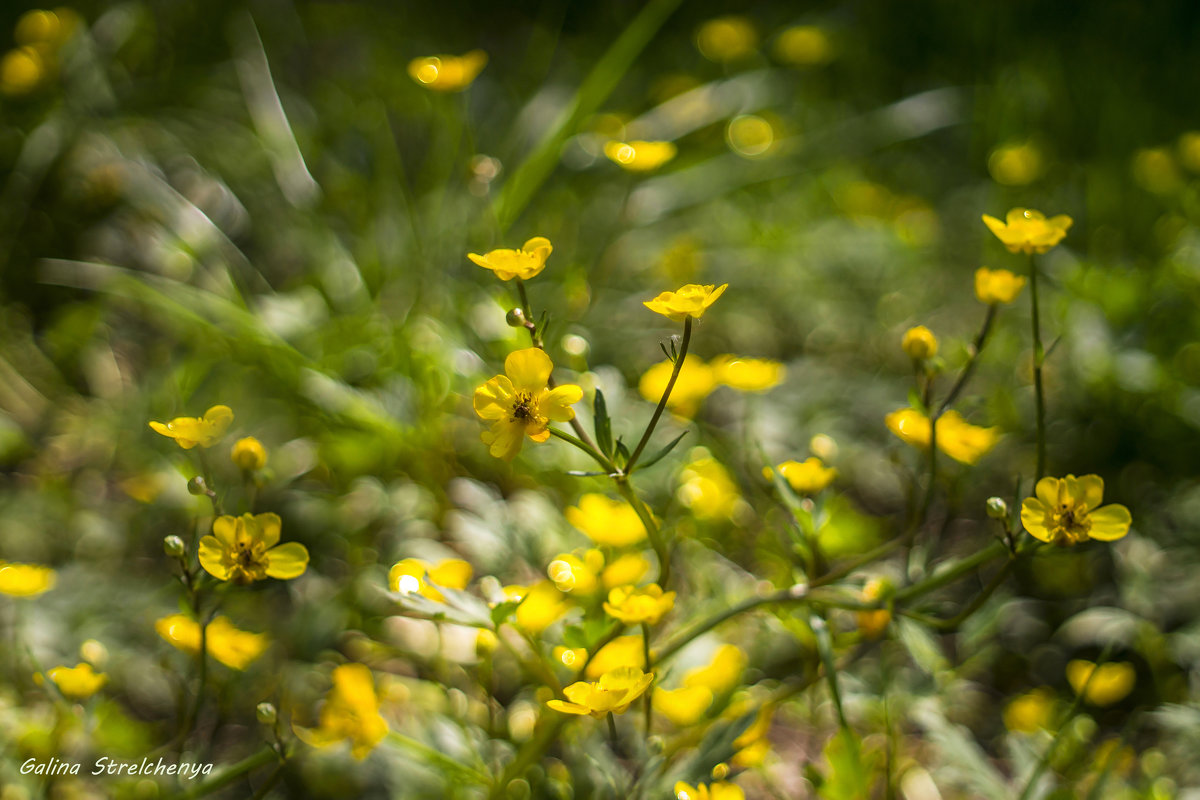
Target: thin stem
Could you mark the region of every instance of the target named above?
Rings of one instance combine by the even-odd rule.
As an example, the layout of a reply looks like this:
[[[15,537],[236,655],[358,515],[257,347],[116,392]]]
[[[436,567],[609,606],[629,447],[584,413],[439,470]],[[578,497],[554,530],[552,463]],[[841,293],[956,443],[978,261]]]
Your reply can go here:
[[[193,800],[224,788],[246,774],[280,757],[273,747],[268,746],[263,749],[198,785],[181,796],[181,800]]]
[[[662,536],[662,531],[645,505],[637,495],[627,476],[620,476],[615,481],[618,491],[636,512],[645,527],[653,549],[659,562],[659,571],[658,582],[659,586],[665,590],[670,579],[671,573],[671,559]]]
[[[620,751],[617,728],[616,727],[614,714],[610,711],[607,716],[608,729],[610,740],[610,745],[614,755],[620,756]]]
[[[1045,405],[1042,371],[1045,355],[1040,334],[1040,323],[1037,266],[1031,253],[1029,258],[1030,272],[1031,317],[1033,349],[1033,370],[1036,406],[1036,422],[1037,430],[1035,483],[1045,476],[1046,462]]]
[[[638,444],[624,468],[626,474],[632,473],[635,464],[648,442],[664,410],[685,360],[689,345],[692,331],[693,319],[690,315],[684,318],[684,331],[679,353],[675,361],[671,375],[653,415]]]
[[[954,402],[973,374],[985,345],[997,312],[997,306],[989,305],[983,324],[972,345],[969,357],[958,378],[936,411],[938,416],[945,412]]]
[[[615,466],[604,456],[592,446],[578,438],[558,429],[551,427],[546,428],[553,436],[571,444],[583,452],[594,460],[609,474],[614,474],[616,470]]]
[[[217,516],[223,516],[224,512],[219,497],[213,488],[213,483],[211,477],[211,472],[205,448],[201,447],[196,450],[201,469],[201,474],[204,480],[205,486],[205,493],[209,498],[213,508],[214,512]]]
[[[977,597],[958,614],[951,618],[945,619],[909,612],[901,611],[902,614],[938,629],[947,631],[956,629],[977,611],[1003,583],[1015,564],[1015,554],[997,572]]]
[[[642,623],[644,660],[645,666],[645,672],[650,673],[652,664],[652,657],[650,649],[650,626],[646,623]],[[650,735],[651,727],[651,690],[647,690],[644,695],[644,735],[648,739]]]
[[[394,731],[389,731],[387,735],[388,742],[403,748],[418,756],[428,764],[439,767],[443,772],[469,779],[485,786],[491,782],[490,778],[476,768],[463,764],[449,756],[445,753],[419,741]]]

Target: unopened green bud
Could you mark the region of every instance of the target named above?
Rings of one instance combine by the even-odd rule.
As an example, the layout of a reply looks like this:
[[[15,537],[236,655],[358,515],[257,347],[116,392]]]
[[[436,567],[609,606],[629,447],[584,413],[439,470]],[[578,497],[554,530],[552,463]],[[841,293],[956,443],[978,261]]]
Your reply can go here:
[[[265,725],[272,725],[276,722],[277,716],[277,711],[274,705],[269,702],[262,702],[256,706],[256,716],[259,722]]]
[[[1001,497],[992,496],[986,502],[986,507],[987,515],[991,518],[999,520],[1003,520],[1008,518],[1008,507],[1005,501]]]
[[[163,538],[163,547],[166,555],[175,558],[182,557],[186,551],[186,547],[184,542],[178,535],[169,535]]]
[[[506,321],[509,326],[515,328],[524,327],[527,321],[523,310],[519,307],[515,307],[506,313]]]
[[[202,496],[208,494],[208,488],[203,476],[197,475],[189,480],[187,486],[188,491],[191,495],[198,496]]]

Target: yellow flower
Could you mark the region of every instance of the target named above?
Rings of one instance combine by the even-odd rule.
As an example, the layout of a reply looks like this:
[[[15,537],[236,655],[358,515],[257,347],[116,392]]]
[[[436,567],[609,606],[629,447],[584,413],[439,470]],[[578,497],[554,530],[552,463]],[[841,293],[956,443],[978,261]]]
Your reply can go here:
[[[866,638],[873,639],[880,637],[886,630],[891,620],[891,612],[887,607],[874,610],[856,612],[856,621],[858,629]],[[867,602],[877,600],[892,588],[889,582],[881,578],[876,578],[869,581],[864,587],[862,594],[862,599]]]
[[[58,49],[71,37],[81,21],[77,13],[72,9],[60,7],[54,11],[36,9],[28,11],[19,18],[14,29],[14,40],[19,44],[51,49]]]
[[[244,437],[235,442],[231,451],[231,459],[238,468],[247,472],[262,469],[267,461],[267,454],[261,442],[253,437]]]
[[[769,733],[775,706],[766,703],[760,710],[754,722],[733,742],[733,746],[738,749],[732,760],[735,765],[748,768],[760,765],[769,751],[770,747]]]
[[[1125,537],[1131,524],[1131,514],[1125,506],[1117,504],[1101,505],[1104,486],[1103,479],[1096,475],[1086,475],[1079,478],[1069,475],[1061,479],[1047,477],[1040,480],[1035,487],[1035,497],[1026,498],[1022,503],[1021,521],[1027,531],[1041,541],[1065,545],[1073,545],[1092,539],[1103,541],[1112,541]]]
[[[1044,162],[1040,150],[1032,143],[1021,143],[1001,146],[992,151],[988,159],[988,171],[996,182],[1008,186],[1020,186],[1029,184],[1038,178],[1044,171]]]
[[[1136,671],[1133,665],[1127,662],[1106,663],[1098,665],[1089,660],[1071,660],[1066,666],[1066,675],[1069,683],[1077,695],[1081,693],[1086,701],[1097,706],[1108,706],[1116,703],[1128,696],[1133,690],[1136,680]]]
[[[978,299],[988,305],[1009,304],[1015,300],[1022,290],[1026,282],[1026,278],[1003,269],[992,270],[987,267],[980,267],[975,274],[975,292]]]
[[[185,417],[176,418],[166,423],[151,421],[148,425],[157,433],[175,439],[178,445],[184,449],[192,449],[198,445],[204,448],[210,447],[220,440],[229,427],[234,417],[232,410],[228,406],[218,405],[208,409],[202,418]]]
[[[1048,219],[1040,212],[1032,209],[1014,208],[1008,212],[1005,222],[986,214],[981,217],[987,226],[1002,242],[1011,253],[1044,253],[1062,241],[1073,222],[1072,218],[1066,215],[1059,215]]]
[[[835,468],[825,466],[821,459],[814,457],[810,457],[803,462],[791,460],[779,464],[776,468],[780,474],[789,484],[794,491],[802,495],[814,495],[830,485],[837,476],[838,472]],[[770,481],[773,472],[770,467],[763,467],[763,476]]]
[[[668,141],[644,141],[638,140],[627,142],[611,140],[604,145],[604,154],[624,169],[633,172],[648,172],[656,169],[672,159],[677,153],[676,145]]]
[[[674,321],[682,321],[687,317],[700,318],[704,313],[726,290],[728,283],[718,287],[711,285],[688,284],[673,292],[669,291],[662,292],[654,299],[643,303],[648,309],[665,316]]]
[[[651,697],[653,709],[664,716],[675,726],[684,727],[697,723],[712,704],[713,694],[707,687],[696,686],[669,690],[656,687],[653,691]]]
[[[569,648],[561,646],[556,646],[552,652],[553,658],[556,662],[560,663],[569,668],[576,671],[582,667],[587,658],[587,650],[582,648]]]
[[[18,597],[30,597],[39,595],[53,588],[56,582],[56,572],[50,567],[34,564],[12,563],[0,560],[0,594]]]
[[[961,463],[974,464],[994,447],[999,438],[998,429],[978,427],[966,422],[957,411],[951,410],[941,415],[937,424],[937,445],[940,450]],[[886,426],[897,436],[907,443],[925,449],[929,447],[931,428],[928,417],[913,408],[896,410],[885,417]]]
[[[645,539],[647,535],[644,525],[634,509],[627,503],[599,494],[592,493],[581,496],[577,507],[568,507],[565,512],[566,520],[598,544],[622,547],[635,544]]]
[[[320,712],[318,727],[314,729],[292,726],[300,740],[317,747],[327,747],[345,740],[350,742],[352,755],[357,759],[364,759],[388,733],[388,724],[379,712],[380,704],[376,694],[373,677],[369,668],[361,664],[345,664],[334,668],[332,675],[333,685]]]
[[[566,687],[563,691],[566,701],[556,699],[549,701],[547,705],[554,710],[573,715],[591,715],[598,718],[610,713],[617,714],[625,713],[631,703],[643,695],[654,679],[653,673],[645,673],[636,667],[621,667],[605,673],[595,682],[576,682]]]
[[[1053,721],[1055,697],[1054,691],[1047,687],[1040,687],[1013,699],[1005,708],[1003,712],[1004,725],[1010,732],[1035,733],[1039,730],[1049,728]]]
[[[774,48],[775,57],[784,63],[800,66],[816,66],[828,63],[834,56],[833,46],[826,32],[819,27],[811,26],[796,26],[786,29],[777,39]]]
[[[666,407],[681,418],[690,419],[696,414],[702,401],[718,387],[713,370],[698,357],[689,354],[685,357]],[[670,361],[663,361],[651,367],[644,373],[639,381],[638,390],[644,399],[657,403],[665,390],[675,365]]]
[[[732,515],[740,499],[740,494],[728,471],[714,458],[700,458],[689,463],[680,475],[681,484],[676,494],[681,503],[700,519],[728,518]]]
[[[469,563],[460,559],[447,559],[431,568],[425,561],[409,558],[396,563],[389,571],[388,582],[391,592],[406,594],[416,592],[427,598],[436,602],[444,602],[445,597],[430,584],[461,591],[466,588],[473,576],[473,569]]]
[[[416,58],[409,63],[408,71],[413,80],[428,89],[444,92],[454,92],[461,91],[469,86],[487,63],[488,57],[484,51],[476,49],[461,56],[444,55]]]
[[[0,91],[7,95],[16,96],[28,93],[39,85],[46,73],[46,62],[36,48],[27,46],[8,51],[0,62]]]
[[[539,348],[527,348],[510,353],[505,362],[505,375],[497,375],[475,390],[474,401],[475,412],[483,419],[493,421],[491,429],[482,434],[482,441],[490,446],[491,455],[511,461],[520,451],[525,434],[534,442],[545,442],[550,436],[549,421],[567,422],[574,418],[575,412],[570,406],[582,399],[582,389],[576,385],[563,385],[549,390],[548,383],[553,367],[551,359]]]
[[[692,669],[685,673],[682,683],[685,688],[702,687],[709,689],[715,695],[719,695],[730,689],[738,683],[747,664],[747,659],[742,650],[731,644],[724,644],[719,647],[708,665]]]
[[[244,584],[270,577],[285,580],[298,577],[306,571],[310,555],[304,545],[294,542],[278,545],[281,527],[280,517],[273,513],[253,515],[246,513],[240,517],[220,516],[213,522],[213,535],[204,536],[200,541],[199,562],[205,570],[220,580]]]
[[[603,555],[597,550],[588,550],[582,559],[574,554],[560,554],[548,565],[547,575],[560,592],[579,595],[589,595],[600,589],[599,574],[604,565]]]
[[[904,351],[911,359],[922,360],[934,357],[938,350],[938,341],[935,335],[925,326],[916,326],[907,330],[903,336],[901,344]]]
[[[641,635],[628,635],[619,637],[601,648],[594,654],[585,671],[585,677],[593,680],[612,670],[622,667],[637,667],[640,671],[646,668],[643,638]]]
[[[500,280],[506,281],[516,278],[523,280],[528,280],[538,275],[544,268],[547,260],[553,249],[550,241],[544,237],[535,237],[526,241],[521,249],[495,249],[483,255],[472,253],[467,254],[468,259],[479,266],[493,271]]]
[[[563,594],[549,581],[542,581],[529,588],[523,595],[515,614],[517,626],[526,632],[533,635],[539,634],[559,619],[570,609],[570,605],[565,602]]]
[[[628,625],[644,624],[655,625],[674,607],[675,592],[664,592],[657,583],[641,588],[630,586],[622,586],[611,589],[603,608],[608,615]]]
[[[702,55],[714,62],[729,62],[743,58],[753,53],[757,45],[757,33],[753,25],[747,18],[740,16],[727,16],[713,19],[702,25],[697,34],[696,43]]]
[[[741,787],[736,784],[728,782],[715,782],[709,785],[699,784],[694,787],[684,781],[677,781],[673,789],[676,800],[745,800],[745,795]]]
[[[641,580],[650,567],[650,562],[640,553],[628,553],[620,556],[606,566],[601,574],[601,582],[606,590],[629,584],[635,584]]]
[[[237,629],[227,617],[218,616],[209,623],[204,637],[208,654],[221,663],[236,670],[243,671],[264,652],[269,643],[268,635],[251,633]],[[155,623],[155,629],[160,636],[177,649],[194,655],[199,651],[201,636],[200,624],[181,613],[159,619]]]
[[[730,355],[722,355],[712,360],[711,365],[716,383],[728,386],[739,391],[762,392],[774,387],[781,383],[786,373],[786,366],[774,360],[741,358]]]
[[[82,700],[86,699],[94,694],[108,682],[108,676],[102,673],[95,673],[91,665],[86,663],[80,663],[74,669],[61,666],[50,669],[46,674],[55,684],[60,692],[66,697],[75,700]]]

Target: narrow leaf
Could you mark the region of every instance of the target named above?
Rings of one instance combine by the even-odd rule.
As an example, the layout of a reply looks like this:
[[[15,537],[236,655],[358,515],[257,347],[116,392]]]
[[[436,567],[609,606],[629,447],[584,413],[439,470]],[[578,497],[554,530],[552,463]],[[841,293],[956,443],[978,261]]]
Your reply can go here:
[[[642,459],[637,467],[638,470],[643,470],[655,464],[672,451],[675,447],[688,433],[688,431],[684,431],[659,451],[648,458]]]
[[[594,427],[597,443],[604,455],[611,457],[613,452],[613,445],[611,423],[608,413],[605,399],[601,390],[598,387],[595,391],[594,408]]]

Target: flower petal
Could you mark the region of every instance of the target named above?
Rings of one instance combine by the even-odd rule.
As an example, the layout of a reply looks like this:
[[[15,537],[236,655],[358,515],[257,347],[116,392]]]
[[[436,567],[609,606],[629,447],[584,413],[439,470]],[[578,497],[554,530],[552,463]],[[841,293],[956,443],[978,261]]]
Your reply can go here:
[[[225,547],[231,550],[235,547],[236,541],[236,517],[226,515],[221,516],[214,520],[213,525],[213,536]]]
[[[230,580],[230,566],[228,557],[229,551],[215,536],[205,536],[200,539],[198,554],[199,562],[204,569],[219,580]]]
[[[279,579],[290,579],[298,577],[306,571],[309,560],[309,554],[304,545],[294,542],[290,542],[271,549],[266,552],[267,566],[266,572],[268,576]]]
[[[1090,513],[1089,518],[1091,525],[1089,532],[1090,538],[1101,541],[1112,541],[1120,539],[1127,534],[1131,524],[1131,516],[1129,511],[1125,506],[1118,504],[1111,504],[1102,507]]]
[[[1103,496],[1104,482],[1100,476],[1092,474],[1083,476],[1076,479],[1075,498],[1076,502],[1085,504],[1091,510],[1097,509],[1101,504]]]
[[[497,375],[476,389],[473,400],[474,409],[481,418],[489,420],[501,419],[509,413],[515,391],[512,383],[507,376]]]
[[[517,391],[523,390],[537,393],[546,387],[553,368],[553,363],[545,352],[537,348],[526,348],[509,354],[505,361],[505,371]]]
[[[253,527],[257,529],[256,540],[262,542],[265,548],[271,548],[279,541],[281,528],[281,519],[276,513],[265,513],[253,516],[254,523]]]
[[[1052,508],[1058,504],[1059,479],[1050,477],[1046,477],[1037,482],[1035,493],[1038,499],[1048,507]]]
[[[590,714],[591,710],[585,706],[555,699],[547,702],[548,708],[565,713],[575,715],[585,716]]]
[[[489,451],[492,456],[510,461],[514,459],[521,449],[525,427],[524,423],[502,419],[495,422],[489,431],[485,431],[481,434],[481,438],[484,443],[489,445]]]
[[[580,386],[567,384],[557,387],[546,394],[540,401],[538,405],[540,412],[551,420],[562,422],[569,421],[575,417],[575,411],[570,407],[575,403],[579,402],[583,396],[583,391]]]
[[[1048,514],[1047,508],[1038,498],[1027,498],[1022,502],[1021,515],[1021,522],[1025,529],[1034,537],[1044,542],[1051,542],[1054,537],[1047,524]]]

